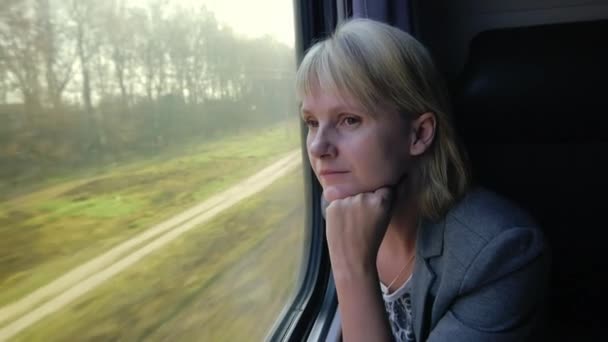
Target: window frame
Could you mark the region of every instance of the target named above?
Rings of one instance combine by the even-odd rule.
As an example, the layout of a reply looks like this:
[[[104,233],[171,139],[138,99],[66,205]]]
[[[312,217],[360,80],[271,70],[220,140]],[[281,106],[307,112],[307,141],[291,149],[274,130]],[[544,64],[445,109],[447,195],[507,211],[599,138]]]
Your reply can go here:
[[[305,251],[301,268],[303,272],[297,291],[291,303],[288,303],[267,336],[266,340],[281,341],[321,340],[327,335],[334,315],[337,310],[337,296],[331,275],[331,268],[325,235],[325,222],[322,216],[319,198],[322,194],[322,189],[311,168],[307,156],[305,140],[307,129],[305,125],[301,123],[302,156],[303,160],[307,220],[305,226],[309,231],[305,245],[309,248]],[[296,40],[295,47],[298,65],[301,61],[306,50],[316,41],[332,33],[338,22],[338,16],[343,17],[344,12],[338,8],[336,0],[294,0],[294,17]]]

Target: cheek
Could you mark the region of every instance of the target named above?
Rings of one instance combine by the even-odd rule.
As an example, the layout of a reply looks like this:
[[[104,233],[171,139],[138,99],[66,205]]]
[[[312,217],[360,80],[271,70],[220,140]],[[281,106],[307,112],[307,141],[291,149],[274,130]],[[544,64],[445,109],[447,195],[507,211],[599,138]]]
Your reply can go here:
[[[396,178],[399,178],[403,168],[403,158],[400,157],[402,151],[398,150],[398,142],[380,138],[376,135],[370,137],[355,151],[356,155],[354,159],[356,163],[357,175],[362,185],[373,190],[386,185],[393,184]]]
[[[310,134],[308,134],[306,138],[306,149],[307,155],[309,162],[314,170],[315,165],[314,165],[313,161],[313,157],[311,153],[311,145],[312,139],[310,136]],[[316,173],[316,170],[315,171]]]
[[[342,159],[352,173],[350,180],[343,190],[354,193],[353,194],[375,190],[375,186],[381,182],[379,178],[381,178],[379,172],[383,167],[381,162],[381,158],[379,158],[377,144],[369,135],[352,138],[345,142],[341,149]]]

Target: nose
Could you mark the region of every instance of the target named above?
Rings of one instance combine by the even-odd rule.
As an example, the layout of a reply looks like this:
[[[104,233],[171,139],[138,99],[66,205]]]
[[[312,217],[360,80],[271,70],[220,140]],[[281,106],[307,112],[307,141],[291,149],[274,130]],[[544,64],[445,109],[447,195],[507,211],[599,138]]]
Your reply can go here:
[[[308,149],[311,157],[322,159],[328,158],[335,157],[337,153],[337,150],[333,140],[331,131],[325,127],[319,127],[317,131],[310,137]]]

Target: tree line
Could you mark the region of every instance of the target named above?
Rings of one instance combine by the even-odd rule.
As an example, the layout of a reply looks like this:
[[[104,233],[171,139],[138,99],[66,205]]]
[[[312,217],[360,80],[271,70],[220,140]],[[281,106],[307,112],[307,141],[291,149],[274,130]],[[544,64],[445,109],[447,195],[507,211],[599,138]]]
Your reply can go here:
[[[295,60],[293,49],[269,36],[255,39],[244,38],[219,22],[212,13],[203,6],[192,8],[169,6],[166,1],[152,0],[144,7],[132,5],[124,0],[4,0],[0,4],[0,179],[10,177],[36,165],[73,166],[135,153],[156,152],[169,146],[270,124],[294,113],[293,89]]]

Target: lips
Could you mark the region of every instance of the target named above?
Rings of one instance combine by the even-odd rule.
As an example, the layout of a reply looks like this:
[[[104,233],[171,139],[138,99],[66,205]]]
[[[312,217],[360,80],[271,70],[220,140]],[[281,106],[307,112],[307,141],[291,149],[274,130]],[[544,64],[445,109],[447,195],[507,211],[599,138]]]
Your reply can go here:
[[[320,172],[319,173],[319,177],[323,184],[327,185],[327,184],[335,182],[340,182],[344,175],[345,175],[349,173],[348,171],[334,170],[324,170]]]
[[[330,170],[323,170],[319,172],[319,174],[320,176],[335,175],[348,173],[348,171]]]

